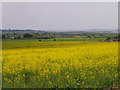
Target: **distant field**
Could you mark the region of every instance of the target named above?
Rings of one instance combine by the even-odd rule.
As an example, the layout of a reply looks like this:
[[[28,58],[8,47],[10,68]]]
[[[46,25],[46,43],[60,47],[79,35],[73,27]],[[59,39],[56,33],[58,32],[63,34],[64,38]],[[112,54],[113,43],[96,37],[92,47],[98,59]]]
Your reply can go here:
[[[81,46],[85,45],[89,43],[89,44],[92,43],[92,44],[96,42],[88,41],[85,42],[81,41],[68,41],[70,42],[66,41],[62,42],[60,41],[56,42],[50,41],[52,42],[32,42],[34,41],[28,42],[23,42],[19,41],[13,42],[14,41],[10,42],[3,42],[2,45],[2,49],[22,49],[27,48],[31,49],[36,48],[36,49],[43,48],[50,48],[65,47],[69,47],[73,46],[71,47],[77,46]]]
[[[83,40],[90,41],[94,41],[105,40],[107,38],[84,38],[86,39],[82,38],[56,38],[56,41],[85,41]],[[29,41],[39,41],[40,39],[16,39],[18,40],[14,39],[16,40],[3,40],[4,42],[7,41],[11,41],[9,42],[14,41],[14,42],[17,41],[26,41],[24,42]],[[43,41],[54,41],[54,39],[41,39]]]
[[[2,75],[3,83],[3,88],[69,88],[118,88],[120,83],[119,79],[118,78],[118,42],[98,42],[97,40],[89,41],[89,39],[84,44],[84,41],[70,41],[67,39],[69,41],[59,41],[55,42],[51,41],[47,42],[40,42],[37,40],[23,41],[25,40],[9,40],[3,41],[3,48],[2,52],[3,56],[3,64],[3,77]]]
[[[9,49],[24,48],[44,48],[42,47],[46,48],[53,47],[59,46],[57,47],[61,47],[65,46],[63,47],[68,46],[66,47],[73,45],[77,45],[86,43],[90,42],[94,42],[95,41],[96,42],[97,40],[97,42],[101,40],[105,40],[105,38],[85,38],[87,39],[79,38],[56,38],[56,41],[53,40],[55,39],[41,39],[43,41],[39,41],[40,39],[25,39],[17,40],[19,39],[15,40],[3,40],[2,45],[3,43],[3,47],[1,48],[5,49]],[[67,42],[65,41],[69,41],[69,43]]]

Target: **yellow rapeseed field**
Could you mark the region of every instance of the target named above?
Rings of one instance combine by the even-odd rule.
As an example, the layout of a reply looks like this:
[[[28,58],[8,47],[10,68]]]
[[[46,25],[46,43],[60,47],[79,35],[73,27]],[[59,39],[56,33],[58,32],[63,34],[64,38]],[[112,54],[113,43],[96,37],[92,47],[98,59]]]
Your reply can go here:
[[[118,70],[118,42],[86,42],[84,45],[82,42],[78,41],[67,41],[63,42],[10,42],[3,42],[2,59],[3,69],[2,67],[3,73],[3,88],[55,88],[68,88],[66,87],[73,88],[106,88],[110,87],[117,88],[119,87]]]

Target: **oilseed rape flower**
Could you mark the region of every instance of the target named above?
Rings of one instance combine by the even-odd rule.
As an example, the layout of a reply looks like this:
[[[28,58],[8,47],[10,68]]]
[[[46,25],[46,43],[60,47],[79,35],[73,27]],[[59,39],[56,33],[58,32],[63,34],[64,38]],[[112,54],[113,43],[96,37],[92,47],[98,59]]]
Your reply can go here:
[[[87,88],[85,87],[92,88],[96,88],[113,87],[112,84],[118,81],[118,72],[117,74],[118,66],[118,43],[116,42],[89,42],[85,44],[81,44],[81,42],[76,41],[71,41],[67,42],[62,42],[62,46],[60,42],[34,42],[30,42],[31,45],[36,45],[36,47],[32,47],[28,48],[24,46],[28,43],[24,41],[24,45],[19,43],[19,47],[22,47],[20,48],[13,48],[12,43],[11,48],[9,44],[9,47],[5,46],[6,48],[2,50],[2,54],[3,74],[3,87],[19,87],[30,88],[28,87],[35,88],[45,88],[43,87],[60,88],[66,87],[75,88],[73,87],[80,88]],[[15,45],[18,45],[18,43],[14,42]],[[52,45],[50,46],[47,45]]]

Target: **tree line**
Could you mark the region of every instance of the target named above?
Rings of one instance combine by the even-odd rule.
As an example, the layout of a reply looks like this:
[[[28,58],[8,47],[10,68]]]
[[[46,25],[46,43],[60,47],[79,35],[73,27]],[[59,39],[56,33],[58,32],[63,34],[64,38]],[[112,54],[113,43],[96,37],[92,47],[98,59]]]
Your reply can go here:
[[[118,39],[118,34],[114,33],[73,33],[75,32],[71,33],[66,33],[62,32],[64,33],[58,32],[43,32],[37,33],[33,32],[23,33],[17,33],[13,32],[11,33],[7,32],[9,33],[3,33],[2,35],[2,39],[54,39],[55,42],[55,38],[78,38],[76,37],[83,38],[106,38],[106,40],[113,39]]]

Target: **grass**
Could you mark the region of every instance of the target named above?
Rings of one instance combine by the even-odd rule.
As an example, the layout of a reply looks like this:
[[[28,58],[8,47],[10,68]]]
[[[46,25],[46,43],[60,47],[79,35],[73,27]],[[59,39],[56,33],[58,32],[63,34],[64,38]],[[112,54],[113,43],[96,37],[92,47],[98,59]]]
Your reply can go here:
[[[19,39],[15,40],[17,39],[13,40],[3,40],[2,43],[2,47],[3,45],[2,49],[15,49],[19,48],[17,49],[22,48],[44,48],[55,47],[59,46],[60,47],[65,46],[69,47],[68,46],[74,45],[72,46],[82,44],[90,42],[96,42],[97,40],[97,42],[101,40],[105,40],[105,38],[87,38],[86,37],[85,42],[83,38],[56,38],[56,41],[53,40],[55,39],[40,39],[43,41],[39,41],[39,39],[23,39],[17,40]],[[69,43],[65,42],[68,41],[69,41]],[[49,45],[48,43],[49,41]]]
[[[56,41],[84,41],[84,38],[56,38]],[[7,41],[12,42],[13,41],[14,42],[18,41],[27,42],[31,42],[35,41],[35,42],[40,40],[40,39],[14,39],[16,40],[3,40],[3,42],[9,42]],[[105,40],[107,38],[85,38],[86,41],[96,41]],[[45,42],[43,41],[54,41],[54,39],[41,39],[42,40],[41,41]]]
[[[6,41],[2,43],[2,49],[19,49],[30,48],[28,49],[35,48],[39,48],[37,49],[42,48],[49,48],[64,47],[71,47],[72,45],[72,47],[77,45],[80,46],[81,44],[81,46],[86,44],[89,43],[94,43],[96,42],[89,41],[83,42],[85,41],[68,41],[70,42],[66,41],[62,41],[52,42],[54,41],[48,42],[37,42],[39,41],[35,42],[31,42],[33,41],[28,42],[16,41],[15,42],[11,41],[10,43],[10,41],[6,42]]]

